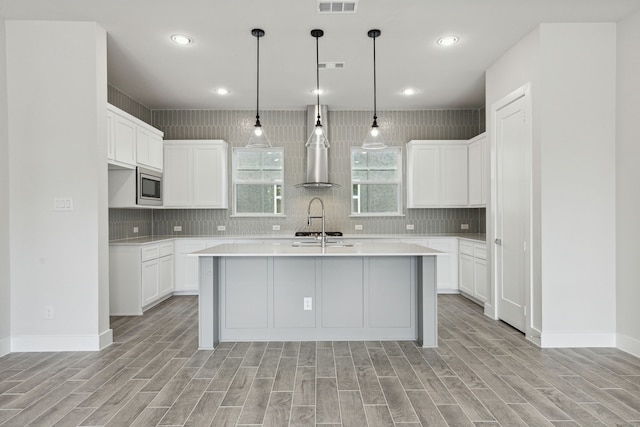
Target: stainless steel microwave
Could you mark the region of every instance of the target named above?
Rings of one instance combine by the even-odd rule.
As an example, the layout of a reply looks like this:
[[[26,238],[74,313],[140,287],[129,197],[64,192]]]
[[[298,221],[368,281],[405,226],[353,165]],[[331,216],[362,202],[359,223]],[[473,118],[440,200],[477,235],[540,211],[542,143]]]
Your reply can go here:
[[[162,197],[163,190],[162,173],[155,171],[138,167],[137,169],[136,200],[137,205],[158,206],[162,206],[163,202]]]

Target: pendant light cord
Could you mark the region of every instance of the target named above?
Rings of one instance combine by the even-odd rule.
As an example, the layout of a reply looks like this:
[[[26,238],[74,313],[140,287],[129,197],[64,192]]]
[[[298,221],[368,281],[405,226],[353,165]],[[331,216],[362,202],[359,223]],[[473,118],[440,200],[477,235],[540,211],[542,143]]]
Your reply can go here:
[[[318,112],[316,126],[317,126],[321,125],[320,118],[321,120],[320,107],[320,103],[319,98],[320,94],[319,81],[319,37],[316,36],[316,68],[317,86],[316,90],[317,100],[317,114]]]
[[[256,125],[260,125],[259,118],[259,71],[260,73],[259,66],[259,62],[260,64],[259,57],[260,59],[259,50],[259,45],[260,35],[256,35],[257,43],[257,74],[256,81],[257,79],[256,102]]]
[[[374,35],[373,40],[373,65],[374,95],[374,122],[377,126],[376,120],[377,122],[377,99],[376,101],[377,95],[376,74],[376,49],[375,45],[376,41],[376,37]]]

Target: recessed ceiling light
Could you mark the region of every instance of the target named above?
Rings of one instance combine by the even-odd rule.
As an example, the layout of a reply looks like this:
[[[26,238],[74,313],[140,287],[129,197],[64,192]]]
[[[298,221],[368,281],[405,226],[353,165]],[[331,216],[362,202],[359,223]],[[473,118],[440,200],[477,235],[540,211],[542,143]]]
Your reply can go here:
[[[412,88],[406,88],[401,91],[401,94],[408,96],[414,95],[417,94],[417,90]]]
[[[217,88],[219,89],[214,89],[214,91],[213,92],[219,95],[227,95],[231,92],[228,89],[224,88]]]
[[[194,40],[189,36],[181,34],[175,34],[171,36],[171,40],[175,43],[181,45],[186,45],[193,44]]]
[[[319,89],[315,89],[311,90],[311,93],[314,95],[322,95],[326,93],[327,92],[323,89],[321,88]]]
[[[446,46],[444,47],[450,46],[455,44],[459,41],[459,37],[454,35],[448,35],[442,37],[437,40],[437,44],[441,46]]]

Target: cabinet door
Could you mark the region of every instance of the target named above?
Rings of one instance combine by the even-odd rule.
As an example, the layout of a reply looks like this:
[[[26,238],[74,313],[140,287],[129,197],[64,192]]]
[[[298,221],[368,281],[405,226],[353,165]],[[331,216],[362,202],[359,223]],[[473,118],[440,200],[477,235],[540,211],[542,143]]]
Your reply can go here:
[[[469,205],[474,206],[478,206],[483,204],[484,179],[483,170],[484,155],[483,148],[483,140],[478,140],[470,144],[468,153],[469,157],[469,163],[468,167],[469,173],[468,180],[469,178]]]
[[[170,293],[174,290],[174,258],[172,255],[163,257],[158,260],[158,293],[160,297],[164,296]]]
[[[434,249],[447,253],[447,256],[437,256],[437,289],[439,293],[450,293],[457,292],[458,288],[457,278],[458,274],[457,255],[457,243],[456,239],[429,239],[427,246]]]
[[[195,146],[193,149],[193,207],[227,208],[227,199],[226,182],[227,180],[225,147],[218,145],[211,146]]]
[[[191,205],[192,195],[192,151],[189,146],[170,145],[164,147],[164,169],[163,180],[164,184],[163,205],[166,207],[187,207]]]
[[[106,121],[107,133],[107,157],[110,161],[115,159],[115,145],[114,124],[115,120],[114,119],[114,113],[107,109]]]
[[[447,147],[441,147],[441,205],[446,206],[466,206],[468,202],[468,150],[466,145],[458,145]]]
[[[114,159],[115,161],[135,167],[136,165],[136,127],[134,123],[127,119],[116,114],[114,114]]]
[[[473,296],[477,299],[483,302],[487,302],[488,297],[487,274],[486,259],[474,258],[474,291]]]
[[[459,289],[464,292],[470,295],[473,295],[474,287],[473,280],[474,282],[474,257],[464,254],[459,254]]]
[[[198,285],[199,275],[198,264],[199,258],[187,255],[190,253],[204,249],[206,246],[206,242],[201,240],[182,240],[176,242],[176,254],[175,291],[190,292],[198,291]]]
[[[161,171],[163,167],[163,153],[162,138],[159,136],[141,126],[137,126],[137,136],[136,140],[137,154],[137,164]]]
[[[143,307],[154,302],[159,297],[158,290],[159,266],[158,259],[142,262],[141,279],[142,305]]]
[[[415,208],[437,206],[440,204],[440,147],[431,145],[409,145],[408,154],[408,177],[408,208]]]

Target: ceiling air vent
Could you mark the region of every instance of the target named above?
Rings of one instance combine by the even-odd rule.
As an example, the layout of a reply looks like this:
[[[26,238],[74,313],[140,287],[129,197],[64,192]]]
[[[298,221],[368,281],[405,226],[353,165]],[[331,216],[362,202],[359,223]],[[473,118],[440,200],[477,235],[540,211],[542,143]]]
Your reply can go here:
[[[334,13],[332,14],[341,13],[356,13],[357,9],[357,0],[353,1],[331,1],[317,0],[318,13]]]
[[[341,69],[345,68],[345,63],[343,62],[323,62],[318,64],[318,68],[321,69]]]

